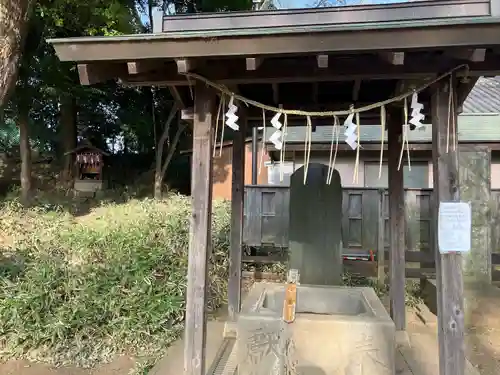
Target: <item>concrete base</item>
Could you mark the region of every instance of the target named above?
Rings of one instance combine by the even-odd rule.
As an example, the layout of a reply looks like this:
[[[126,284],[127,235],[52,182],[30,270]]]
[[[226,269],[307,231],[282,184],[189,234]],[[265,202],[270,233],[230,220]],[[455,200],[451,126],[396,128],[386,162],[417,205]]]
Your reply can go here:
[[[397,347],[409,347],[411,346],[410,341],[409,335],[408,335],[407,331],[396,331],[395,334],[395,342]]]
[[[238,375],[283,375],[286,368],[294,367],[297,373],[303,375],[395,375],[395,326],[372,288],[358,288],[299,285],[297,289],[296,320],[290,324],[284,323],[281,318],[284,295],[284,284],[259,283],[253,287],[243,305],[237,324]]]

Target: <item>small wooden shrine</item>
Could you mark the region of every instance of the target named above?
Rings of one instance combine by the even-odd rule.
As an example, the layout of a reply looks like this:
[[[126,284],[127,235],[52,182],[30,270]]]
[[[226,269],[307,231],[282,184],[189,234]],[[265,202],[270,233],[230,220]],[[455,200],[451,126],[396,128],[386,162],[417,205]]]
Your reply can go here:
[[[66,154],[73,154],[74,158],[75,178],[73,186],[75,193],[92,194],[103,189],[103,177],[104,157],[109,155],[109,154],[100,149],[89,144],[84,144]]]

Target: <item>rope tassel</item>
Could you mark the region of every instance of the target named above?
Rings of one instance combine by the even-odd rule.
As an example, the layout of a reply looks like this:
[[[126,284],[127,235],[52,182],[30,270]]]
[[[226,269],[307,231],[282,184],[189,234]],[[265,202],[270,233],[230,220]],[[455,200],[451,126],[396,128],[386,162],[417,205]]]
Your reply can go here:
[[[385,106],[380,107],[381,128],[381,146],[380,153],[379,168],[379,172],[378,179],[380,180],[382,175],[383,159],[385,138],[386,122],[386,111]]]
[[[339,120],[337,116],[334,116],[334,122],[332,134],[331,146],[330,151],[329,166],[327,178],[327,184],[330,186],[333,175],[333,171],[335,170],[335,166],[338,148],[339,136],[340,129],[339,128]],[[333,153],[333,148],[334,142],[335,140],[335,153]]]
[[[304,185],[306,184],[310,158],[311,145],[312,131],[312,124],[310,116],[306,116],[307,124],[306,137],[305,141],[304,158],[305,163],[304,168],[304,182],[303,180]]]

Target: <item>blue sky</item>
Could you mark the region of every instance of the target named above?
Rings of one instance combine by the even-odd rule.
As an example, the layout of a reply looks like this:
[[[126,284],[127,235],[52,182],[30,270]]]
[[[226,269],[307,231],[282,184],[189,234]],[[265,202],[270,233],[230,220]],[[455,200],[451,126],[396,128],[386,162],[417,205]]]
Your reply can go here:
[[[330,0],[331,5],[340,5],[343,3],[346,5],[357,5],[364,4],[362,5],[377,4],[383,4],[398,3],[414,1],[416,0]],[[318,2],[318,0],[275,0],[279,5],[279,7],[283,9],[300,8],[305,8],[314,7]],[[141,14],[141,19],[145,24],[148,20],[146,14]]]

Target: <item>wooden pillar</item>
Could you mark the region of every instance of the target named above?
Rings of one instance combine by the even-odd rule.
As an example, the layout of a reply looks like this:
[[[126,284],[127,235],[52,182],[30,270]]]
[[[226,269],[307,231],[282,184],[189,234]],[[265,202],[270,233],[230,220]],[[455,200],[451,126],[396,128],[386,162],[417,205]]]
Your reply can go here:
[[[453,253],[441,255],[438,249],[437,235],[438,231],[438,210],[440,202],[459,201],[458,147],[455,151],[451,146],[452,134],[449,135],[450,139],[449,152],[446,152],[448,135],[448,116],[455,116],[455,124],[458,117],[456,113],[449,114],[449,99],[448,82],[439,82],[433,87],[432,100],[432,137],[433,147],[432,151],[433,167],[435,213],[434,217],[435,249],[437,280],[438,330],[440,369],[440,375],[463,375],[465,370],[464,314],[463,282],[462,265],[462,255],[458,253]],[[450,134],[454,128],[450,126]],[[457,130],[455,125],[455,136]]]
[[[400,114],[397,112],[393,112],[389,119],[388,130],[388,159],[389,215],[390,239],[389,247],[390,303],[391,316],[395,324],[397,332],[406,330],[405,301],[405,209],[403,175],[403,165],[398,171],[399,156],[401,147],[402,133],[402,123]]]
[[[229,319],[232,321],[236,320],[236,316],[240,312],[241,300],[241,281],[242,259],[242,246],[244,203],[245,153],[246,115],[240,116],[240,130],[236,133],[233,141],[232,156],[232,182],[231,205],[231,230],[229,259],[230,263],[229,270],[228,297],[228,307]]]
[[[258,127],[254,126],[252,130],[252,160],[251,158],[252,166],[252,179],[251,181],[252,185],[257,185],[258,181],[258,157],[259,159],[258,152]]]
[[[385,266],[385,189],[380,189],[378,193],[378,215],[377,242],[377,276],[378,284],[382,287],[384,286],[386,281]]]
[[[208,262],[211,246],[212,177],[213,127],[213,111],[215,100],[215,93],[203,83],[197,82],[195,86],[195,102],[193,132],[192,183],[191,181],[192,207],[189,254],[184,346],[184,375],[205,375],[206,307]]]

